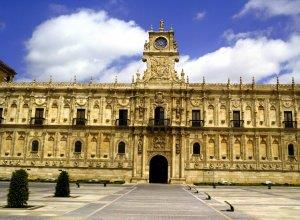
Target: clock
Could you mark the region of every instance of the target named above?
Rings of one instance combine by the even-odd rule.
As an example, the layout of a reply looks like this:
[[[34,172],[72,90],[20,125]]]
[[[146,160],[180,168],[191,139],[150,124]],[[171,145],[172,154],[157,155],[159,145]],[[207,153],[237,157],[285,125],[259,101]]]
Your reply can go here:
[[[166,47],[168,42],[167,43],[167,39],[163,37],[158,37],[155,41],[155,47],[159,48],[157,49],[162,49]]]

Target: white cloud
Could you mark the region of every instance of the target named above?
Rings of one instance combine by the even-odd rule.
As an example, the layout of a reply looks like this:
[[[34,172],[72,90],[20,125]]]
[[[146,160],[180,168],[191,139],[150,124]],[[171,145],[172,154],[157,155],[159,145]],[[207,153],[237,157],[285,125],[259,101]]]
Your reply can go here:
[[[229,77],[232,82],[238,82],[241,75],[246,82],[251,82],[252,75],[258,80],[262,80],[274,74],[281,74],[285,73],[286,78],[294,76],[297,83],[300,82],[300,35],[293,35],[289,40],[285,41],[278,39],[269,39],[265,37],[262,37],[254,39],[249,38],[237,40],[234,45],[220,48],[213,52],[204,55],[198,58],[192,59],[188,56],[183,56],[178,66],[178,69],[184,68],[185,72],[189,75],[191,81],[202,81],[202,77],[204,76],[207,82],[226,82]]]
[[[233,17],[239,17],[244,15],[252,11],[256,13],[261,16],[268,17],[283,15],[288,16],[299,15],[300,13],[300,1],[298,0],[249,0],[245,5],[241,11]]]
[[[267,37],[271,35],[272,29],[271,27],[264,30],[259,30],[246,32],[234,33],[235,32],[231,29],[228,29],[223,32],[223,36],[229,43],[234,42],[240,39],[252,38]]]
[[[54,81],[70,81],[76,75],[78,80],[87,82],[91,78],[103,82],[113,82],[114,76],[118,74],[118,82],[131,82],[132,76],[138,70],[142,73],[146,65],[136,59],[141,57],[147,33],[132,21],[128,22],[109,17],[104,11],[81,10],[73,14],[60,16],[46,21],[37,27],[26,44],[28,52],[26,58],[28,67],[26,79],[48,80],[51,74]],[[191,58],[187,55],[183,55],[180,62],[177,66],[179,72],[183,67],[191,82],[201,82],[204,75],[207,82],[226,82],[228,77],[234,82],[238,82],[241,75],[247,83],[251,81],[252,75],[258,80],[268,79],[272,83],[272,75],[279,74],[281,82],[290,82],[293,75],[296,82],[300,82],[299,76],[300,70],[300,35],[295,34],[286,40],[264,38],[267,32],[261,31],[238,33],[229,30],[223,35],[231,44],[199,57]]]
[[[199,11],[201,12],[197,12],[195,16],[196,21],[197,20],[201,20],[205,17],[206,13],[205,11]]]
[[[118,62],[123,59],[132,60],[137,56],[141,56],[143,50],[143,46],[147,36],[146,32],[132,21],[128,22],[114,18],[109,17],[104,11],[95,11],[83,9],[73,14],[59,16],[44,22],[35,29],[31,37],[26,43],[26,47],[28,52],[26,58],[28,68],[27,69],[29,77],[39,80],[48,80],[51,74],[54,80],[59,81],[68,81],[76,75],[78,80],[89,80],[91,76],[102,81],[107,81],[107,72],[113,71],[111,65]],[[126,74],[121,69],[120,72]],[[128,80],[132,77],[128,75]]]
[[[109,82],[113,82],[115,78],[116,74],[117,76],[118,83],[119,82],[121,83],[126,82],[131,82],[132,80],[132,76],[136,77],[136,73],[139,72],[142,76],[142,74],[146,68],[146,64],[140,61],[131,61],[133,62],[129,62],[125,67],[119,68],[115,66],[108,69],[104,72],[102,77],[100,78],[102,79],[101,81]]]

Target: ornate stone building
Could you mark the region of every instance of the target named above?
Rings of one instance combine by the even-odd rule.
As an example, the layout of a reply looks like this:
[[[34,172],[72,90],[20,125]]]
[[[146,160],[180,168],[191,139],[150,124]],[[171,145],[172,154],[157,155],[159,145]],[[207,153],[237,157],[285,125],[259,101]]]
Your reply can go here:
[[[12,171],[21,167],[27,169],[31,179],[43,179],[56,178],[60,170],[64,169],[68,171],[72,179],[121,180],[128,182],[165,182],[176,183],[215,182],[225,180],[233,182],[252,183],[260,183],[268,180],[278,183],[300,183],[299,172],[299,130],[296,123],[300,120],[298,113],[300,109],[300,86],[295,84],[255,84],[231,83],[223,84],[189,83],[183,72],[177,74],[173,65],[180,59],[173,30],[166,31],[162,21],[158,31],[149,30],[149,39],[144,46],[143,60],[148,66],[143,75],[137,73],[136,78],[132,83],[66,83],[42,82],[18,83],[3,80],[0,87],[0,178],[9,178]]]

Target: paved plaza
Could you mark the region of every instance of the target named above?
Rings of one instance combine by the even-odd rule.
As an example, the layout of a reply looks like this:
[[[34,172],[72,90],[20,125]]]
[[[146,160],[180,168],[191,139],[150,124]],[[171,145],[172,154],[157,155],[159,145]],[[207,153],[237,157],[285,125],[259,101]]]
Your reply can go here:
[[[29,205],[34,206],[30,209],[16,209],[0,208],[0,218],[5,219],[45,219],[49,218],[62,219],[282,219],[299,219],[300,213],[300,188],[296,187],[273,187],[269,189],[265,186],[218,186],[215,190],[210,186],[201,186],[193,188],[190,191],[187,186],[179,185],[155,184],[125,185],[109,185],[106,187],[100,184],[81,184],[80,188],[76,188],[75,184],[71,184],[71,198],[55,198],[53,195],[55,183],[30,183],[30,196]],[[6,205],[6,196],[9,182],[0,182],[0,206]],[[225,211],[230,208],[224,201],[230,202],[235,208],[234,212]],[[207,194],[211,196],[212,200],[206,200]]]

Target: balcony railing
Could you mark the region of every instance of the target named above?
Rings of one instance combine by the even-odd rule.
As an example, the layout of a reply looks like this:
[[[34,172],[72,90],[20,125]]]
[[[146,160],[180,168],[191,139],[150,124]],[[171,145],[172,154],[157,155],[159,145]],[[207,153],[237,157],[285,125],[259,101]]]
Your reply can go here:
[[[160,120],[156,119],[149,119],[149,126],[154,127],[166,127],[170,126],[170,119],[158,119]]]
[[[128,119],[116,119],[115,125],[118,126],[122,127],[127,126],[129,126],[130,122],[130,120]]]
[[[4,124],[4,118],[2,117],[0,117],[0,124]]]
[[[231,126],[236,128],[240,128],[244,126],[244,120],[231,120]]]
[[[73,118],[73,125],[85,126],[87,123],[87,119],[83,118]]]
[[[284,127],[285,128],[297,128],[297,121],[283,121]]]
[[[45,119],[45,118],[36,117],[32,117],[30,120],[30,124],[33,125],[44,125]]]
[[[204,120],[190,120],[189,123],[190,121],[190,126],[195,127],[204,127]]]

